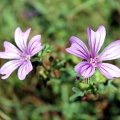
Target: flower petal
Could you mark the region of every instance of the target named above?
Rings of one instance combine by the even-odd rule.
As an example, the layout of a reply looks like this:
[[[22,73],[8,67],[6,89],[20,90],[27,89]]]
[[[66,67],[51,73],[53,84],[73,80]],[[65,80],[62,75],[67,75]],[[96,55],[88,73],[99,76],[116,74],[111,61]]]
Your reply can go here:
[[[37,35],[33,37],[30,41],[28,45],[28,51],[31,56],[35,55],[36,54],[43,49],[43,46],[41,46],[41,41],[40,43],[41,37],[41,35]]]
[[[67,52],[79,57],[84,59],[89,60],[90,58],[88,50],[86,46],[79,38],[72,36],[70,39],[71,45],[68,49],[67,47],[66,50]]]
[[[117,40],[113,42],[106,47],[101,53],[98,57],[98,60],[101,61],[107,60],[111,60],[115,59],[120,58],[120,40]]]
[[[0,70],[0,74],[4,75],[2,77],[2,79],[5,79],[9,77],[13,71],[19,67],[22,63],[21,64],[20,60],[12,60],[8,62],[3,65]]]
[[[92,65],[87,62],[83,61],[84,62],[81,62],[75,66],[75,71],[79,74],[81,74],[84,78],[88,78],[92,76],[94,74],[95,70],[95,69]]]
[[[20,80],[24,80],[26,76],[33,68],[31,63],[28,59],[28,61],[24,62],[21,66],[18,71],[18,76]]]
[[[88,43],[90,47],[91,55],[93,59],[95,56],[96,56],[104,42],[105,37],[106,35],[106,31],[104,27],[105,26],[99,26],[98,30],[95,32],[89,27],[88,28]]]
[[[22,51],[26,53],[27,49],[27,40],[31,29],[30,27],[27,31],[23,32],[19,26],[15,31],[15,41],[17,45]]]
[[[4,52],[0,52],[0,58],[11,59],[19,59],[21,54],[22,54],[20,50],[13,45],[12,43],[5,41],[4,44],[5,51]]]
[[[117,66],[107,63],[100,63],[102,64],[98,64],[97,66],[101,73],[108,78],[111,79],[115,77],[120,77],[120,70]]]

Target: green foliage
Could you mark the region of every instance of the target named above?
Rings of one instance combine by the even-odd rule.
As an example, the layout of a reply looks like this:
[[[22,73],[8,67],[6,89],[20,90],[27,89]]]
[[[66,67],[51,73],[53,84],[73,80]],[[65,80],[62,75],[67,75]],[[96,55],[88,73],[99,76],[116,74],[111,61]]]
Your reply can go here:
[[[84,94],[81,90],[76,87],[73,87],[72,90],[76,93],[70,97],[70,101],[71,99],[72,101],[76,99],[77,97],[82,96],[80,97],[84,96]]]
[[[69,38],[73,35],[78,37],[87,43],[87,35],[86,31],[88,26],[91,26],[95,31],[99,25],[104,25],[107,31],[107,36],[103,48],[109,43],[115,40],[120,39],[120,13],[119,0],[53,0],[0,0],[0,42],[1,52],[3,49],[3,44],[4,40],[14,43],[14,31],[19,25],[24,31],[28,28],[32,27],[30,39],[33,35],[41,34],[42,38],[41,41],[44,48],[40,53],[32,58],[32,62],[40,62],[35,66],[36,72],[31,72],[24,81],[20,81],[17,76],[17,72],[15,72],[6,80],[0,80],[0,119],[3,120],[95,120],[99,119],[106,120],[120,120],[120,111],[119,107],[120,97],[120,79],[108,80],[101,74],[97,70],[90,80],[84,80],[80,75],[80,80],[75,80],[76,76],[78,76],[74,70],[74,66],[82,60],[77,57],[75,57],[65,52],[65,48],[69,46]],[[120,58],[116,61],[109,61],[120,67]],[[0,66],[2,66],[5,61],[0,59]]]

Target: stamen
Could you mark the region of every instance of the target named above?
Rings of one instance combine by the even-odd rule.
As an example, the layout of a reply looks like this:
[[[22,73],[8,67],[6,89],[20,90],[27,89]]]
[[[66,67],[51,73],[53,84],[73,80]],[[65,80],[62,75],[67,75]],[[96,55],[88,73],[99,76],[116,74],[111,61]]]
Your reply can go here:
[[[24,53],[20,56],[21,58],[21,60],[30,60],[30,55]]]
[[[89,63],[93,65],[91,66],[94,66],[95,67],[98,62],[98,59],[96,58],[90,58],[90,59]]]

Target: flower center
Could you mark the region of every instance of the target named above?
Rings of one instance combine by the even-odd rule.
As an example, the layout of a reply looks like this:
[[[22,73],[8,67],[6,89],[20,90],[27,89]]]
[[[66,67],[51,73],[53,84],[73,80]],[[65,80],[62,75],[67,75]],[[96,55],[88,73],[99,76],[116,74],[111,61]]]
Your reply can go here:
[[[93,66],[95,67],[98,62],[98,59],[96,58],[90,58],[90,59],[89,63]]]
[[[29,55],[25,53],[24,53],[20,56],[21,58],[21,60],[30,60],[30,55]]]

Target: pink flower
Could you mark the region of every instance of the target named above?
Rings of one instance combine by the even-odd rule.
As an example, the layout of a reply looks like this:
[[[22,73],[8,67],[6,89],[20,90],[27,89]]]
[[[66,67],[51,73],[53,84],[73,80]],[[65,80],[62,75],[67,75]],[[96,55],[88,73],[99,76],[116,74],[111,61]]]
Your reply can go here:
[[[3,74],[2,79],[4,79],[8,78],[13,71],[19,67],[18,72],[18,76],[20,80],[21,80],[25,79],[26,75],[33,69],[30,59],[33,56],[39,52],[43,49],[43,46],[41,46],[41,41],[40,43],[41,37],[41,35],[37,35],[32,38],[29,42],[27,46],[27,40],[31,29],[29,28],[27,31],[23,32],[22,31],[19,27],[15,30],[15,41],[18,47],[18,48],[16,47],[11,43],[7,41],[4,42],[4,46],[5,50],[4,52],[0,52],[0,58],[9,59],[10,59],[12,60],[8,62],[3,65],[0,70],[0,74]]]
[[[99,26],[98,30],[95,33],[89,26],[88,29],[88,42],[90,49],[90,54],[88,50],[88,49],[84,43],[78,38],[73,36],[70,39],[71,45],[68,49],[67,47],[66,50],[67,52],[84,59],[82,62],[78,63],[75,67],[75,71],[79,74],[81,74],[84,78],[88,78],[92,76],[94,74],[96,66],[98,68],[103,75],[110,79],[112,79],[114,77],[120,77],[120,70],[117,66],[107,63],[103,63],[101,62],[107,60],[111,60],[115,59],[120,58],[120,40],[115,41],[110,44],[97,56],[98,53],[102,45],[103,45],[106,34],[106,32],[104,26]]]

